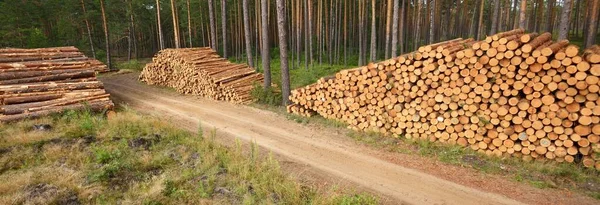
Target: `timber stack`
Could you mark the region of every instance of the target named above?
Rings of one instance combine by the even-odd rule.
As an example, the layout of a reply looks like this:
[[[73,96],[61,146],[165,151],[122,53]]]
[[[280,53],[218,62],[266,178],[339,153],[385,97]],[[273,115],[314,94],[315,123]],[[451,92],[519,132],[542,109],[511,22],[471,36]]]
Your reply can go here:
[[[12,48],[0,49],[0,122],[7,122],[42,116],[67,110],[90,109],[96,111],[111,109],[114,105],[103,88],[103,84],[96,79],[96,73],[107,71],[107,66],[97,60],[86,57],[76,47],[56,47],[54,48],[22,49]]]
[[[304,115],[314,112],[326,118],[335,119],[348,123],[350,128],[361,131],[374,131],[390,135],[461,145],[488,155],[521,157],[526,160],[541,159],[580,163],[587,167],[600,168],[600,82],[600,47],[594,46],[586,50],[579,56],[579,47],[569,44],[568,40],[552,41],[550,33],[525,33],[521,28],[489,36],[483,41],[457,39],[420,47],[417,51],[395,58],[353,69],[342,70],[334,76],[323,78],[313,84],[292,91],[290,98],[293,104],[287,107],[289,112]]]
[[[205,48],[163,49],[154,57],[152,62],[146,65],[141,74],[139,79],[151,85],[160,85],[175,88],[179,93],[203,96],[212,99],[233,102],[233,103],[246,104],[252,102],[251,91],[256,83],[262,83],[264,78],[262,74],[256,73],[255,69],[245,64],[237,64],[229,62],[227,59],[221,58],[213,49]]]

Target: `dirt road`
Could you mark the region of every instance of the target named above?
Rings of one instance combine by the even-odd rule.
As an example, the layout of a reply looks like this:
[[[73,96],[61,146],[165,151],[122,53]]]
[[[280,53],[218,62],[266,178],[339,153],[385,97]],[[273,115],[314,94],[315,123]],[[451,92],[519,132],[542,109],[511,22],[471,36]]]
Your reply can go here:
[[[496,193],[490,193],[442,179],[438,177],[405,167],[375,155],[364,153],[364,149],[347,142],[342,142],[340,137],[334,133],[317,130],[289,120],[284,117],[271,112],[249,107],[179,95],[169,91],[139,83],[135,74],[127,74],[103,78],[106,88],[110,93],[121,101],[128,103],[133,108],[141,111],[160,115],[178,124],[188,124],[186,128],[195,130],[200,122],[205,126],[217,128],[220,133],[224,132],[239,139],[256,142],[259,146],[276,154],[284,156],[294,162],[304,164],[329,175],[392,199],[393,203],[414,204],[521,204],[521,202]],[[528,198],[527,193],[520,193]],[[533,202],[525,200],[526,204]]]

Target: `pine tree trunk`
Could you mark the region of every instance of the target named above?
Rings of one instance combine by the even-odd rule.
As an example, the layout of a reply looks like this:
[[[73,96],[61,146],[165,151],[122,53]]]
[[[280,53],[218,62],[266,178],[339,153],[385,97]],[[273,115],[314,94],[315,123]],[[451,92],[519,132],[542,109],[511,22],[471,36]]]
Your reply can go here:
[[[481,39],[483,23],[483,17],[484,5],[484,1],[481,1],[480,4],[479,18],[478,23],[477,35],[476,39]]]
[[[362,56],[364,55],[363,46],[363,42],[362,44],[364,34],[363,17],[362,19],[363,15],[362,16],[363,11],[362,6],[363,8],[363,1],[365,0],[358,0],[359,2],[359,7],[358,5],[359,12],[358,10],[359,24],[359,32],[358,30],[359,36],[359,65],[357,66],[361,66],[364,65],[363,58]]]
[[[394,5],[392,17],[393,21],[392,19],[392,53],[391,57],[394,58],[397,56],[398,56],[397,50],[398,46],[398,5],[400,1],[398,0],[394,0]]]
[[[303,20],[304,24],[305,32],[306,32],[304,40],[304,63],[305,69],[309,70],[308,69],[308,49],[309,51],[308,44],[308,40],[310,37],[308,34],[308,7],[307,0],[303,0],[304,6],[303,12],[304,16]]]
[[[564,0],[563,8],[562,9],[560,22],[559,27],[559,31],[558,40],[568,39],[569,26],[569,22],[571,11],[571,1],[573,0]]]
[[[398,19],[395,25],[396,25],[396,32],[398,33],[397,37],[398,35],[397,45],[394,45],[395,48],[399,48],[399,53],[404,53],[405,45],[405,35],[407,36],[408,35],[406,31],[405,27],[407,27],[406,21],[407,17],[406,12],[406,8],[407,2],[404,2],[407,0],[402,0],[399,21]],[[396,0],[395,1],[394,5],[395,5],[400,2]],[[394,57],[398,55],[397,53],[392,55],[394,55]],[[396,10],[396,14],[397,12],[397,8],[395,8]],[[398,32],[398,29],[400,29],[400,32]],[[396,34],[392,34],[395,35],[396,37]]]
[[[221,0],[221,21],[222,37],[223,53],[223,57],[226,58],[228,57],[227,50],[227,21],[226,4],[226,0]]]
[[[556,1],[557,0],[548,0],[547,16],[546,25],[546,32],[550,32],[551,33],[553,32],[554,14],[554,8]]]
[[[82,9],[85,23],[86,24],[87,34],[90,45],[90,47],[93,58],[96,58],[96,56],[93,42],[92,37],[90,26],[90,24],[87,17],[87,12],[85,6],[85,4],[83,0],[81,0]]]
[[[308,46],[309,52],[309,62],[311,66],[313,63],[313,20],[313,13],[312,8],[313,10],[313,5],[312,0],[308,0],[308,31],[307,36],[309,44]]]
[[[576,8],[575,13],[575,37],[579,37],[580,32],[580,20],[579,22],[580,16],[580,9],[581,1],[583,0],[577,0]]]
[[[390,57],[390,43],[391,38],[392,14],[392,0],[387,0],[386,5],[387,6],[386,19],[385,46],[384,45],[385,53],[385,59],[389,59]]]
[[[429,10],[429,44],[433,44],[435,36],[435,22],[434,18],[435,14],[435,8],[434,3],[435,5],[435,0],[430,0],[428,4]]]
[[[436,25],[440,27],[437,30],[437,34],[438,32],[436,39],[439,40],[445,40],[448,38],[448,34],[451,29],[452,28],[450,28],[452,24],[442,24],[441,20],[442,16],[443,15],[439,14],[436,17]],[[444,13],[444,18],[442,19],[450,19],[452,18],[450,14],[451,13],[451,9],[450,8],[452,4],[447,4],[447,9]],[[436,4],[438,8],[438,11],[441,11],[443,5],[444,4],[437,1],[436,0]],[[460,13],[456,13],[457,20],[458,19],[460,19]]]
[[[171,7],[173,22],[174,36],[174,40],[175,48],[180,48],[179,29],[178,30],[179,25],[178,24],[175,4],[175,0],[171,0]]]
[[[415,11],[416,13],[416,17],[415,15],[416,20],[414,21],[415,23],[415,36],[413,42],[414,40],[414,49],[412,50],[417,50],[419,46],[420,42],[420,33],[421,27],[420,23],[421,17],[421,0],[417,0],[417,6]]]
[[[104,32],[105,38],[106,60],[106,63],[110,71],[111,69],[112,71],[111,54],[110,43],[109,38],[110,40],[108,23],[107,21],[105,9],[104,0],[100,0],[101,12],[103,23]]]
[[[284,9],[284,5],[283,0],[276,0],[277,8],[277,22],[279,34],[279,44],[281,64],[282,90],[282,103],[284,106],[289,104],[290,86],[288,60],[287,51],[288,53],[287,42],[286,19]]]
[[[492,35],[496,33],[497,33],[498,21],[498,19],[499,15],[498,15],[500,4],[499,0],[494,0],[493,3],[493,14],[491,18],[492,22],[490,27],[491,27],[489,35],[491,36]]]
[[[187,10],[188,26],[188,30],[189,42],[189,46],[190,48],[193,47],[192,38],[192,29],[190,7],[190,0],[187,0]]]
[[[595,44],[596,34],[597,34],[598,16],[598,8],[600,5],[599,0],[591,0],[589,9],[588,22],[589,20],[584,47],[588,48]]]
[[[544,0],[538,0],[536,6],[536,12],[537,10],[535,19],[536,21],[536,25],[535,30],[537,31],[541,31],[543,30],[542,23],[543,16],[544,10]]]
[[[521,0],[520,12],[519,19],[519,28],[524,29],[525,29],[526,23],[526,14],[527,4],[526,0]]]
[[[335,27],[335,18],[336,16],[334,10],[334,5],[333,0],[330,0],[329,15],[329,29],[327,45],[328,45],[328,62],[331,66],[333,63],[333,59],[334,49],[333,47]]]
[[[538,6],[537,7],[537,2],[533,1],[531,1],[531,5],[532,9],[530,10],[530,14],[532,14],[527,17],[529,18],[528,20],[527,27],[529,28],[528,30],[532,31],[537,32],[536,27],[537,22],[536,18],[539,17],[535,14],[537,14],[537,10]]]
[[[129,1],[128,6],[129,9],[130,23],[128,30],[128,38],[127,36],[128,42],[128,61],[132,60],[131,59],[132,53],[132,38],[134,38],[133,29],[133,12],[131,4],[131,1]]]
[[[341,7],[336,5],[338,5],[340,1],[341,0],[335,0],[335,4],[336,6],[334,7],[335,17],[333,20],[334,22],[333,39],[333,56],[333,60],[332,64],[334,63],[339,64],[339,46],[340,32],[341,28],[340,26],[341,20],[340,15]]]
[[[375,61],[376,59],[376,31],[375,12],[375,0],[371,0],[371,20],[372,18],[371,25],[371,36],[370,55],[370,61]]]
[[[254,9],[255,13],[254,31],[255,35],[254,36],[255,42],[255,46],[254,50],[256,54],[255,57],[254,62],[258,63],[257,64],[257,69],[258,71],[259,54],[261,51],[261,37],[260,32],[261,28],[262,28],[260,23],[261,21],[260,13],[261,7],[261,0],[254,0],[254,5],[255,5]]]
[[[203,16],[205,15],[200,15],[200,33],[202,34],[200,34],[202,41],[202,46],[206,46],[205,32],[204,25],[204,21]],[[200,6],[200,12],[204,12],[202,10],[202,6]]]
[[[164,49],[164,41],[161,22],[160,11],[160,4],[159,0],[156,0],[157,18],[158,23],[157,24],[159,36],[159,48],[160,50]]]
[[[302,28],[302,22],[304,21],[301,21],[302,11],[301,0],[296,0],[296,47],[296,55],[297,65],[299,68],[301,61],[300,56],[301,56]],[[294,67],[293,64],[292,67]]]
[[[594,0],[588,0],[586,3],[585,7],[584,5],[585,11],[585,12],[583,15],[583,22],[584,20],[582,31],[583,34],[581,35],[583,36],[584,48],[586,45],[587,39],[589,27],[590,27],[589,24],[590,15],[593,3]]]
[[[208,0],[209,15],[210,27],[210,36],[211,46],[213,50],[217,50],[218,46],[217,45],[216,35],[215,16],[213,0]]]
[[[511,21],[513,25],[512,24],[512,29],[520,28],[519,27],[519,20],[520,20],[517,15],[517,9],[518,11],[517,2],[518,2],[517,0],[513,0],[512,12],[511,16],[512,20]]]
[[[318,2],[318,30],[317,35],[319,39],[318,40],[319,43],[318,48],[319,64],[322,64],[322,57],[323,31],[323,2],[324,1],[320,0]]]
[[[251,42],[250,25],[248,13],[248,0],[242,0],[243,17],[244,27],[244,32],[245,42],[246,52],[248,64],[249,66],[254,67],[253,56],[252,58]]]
[[[344,66],[347,66],[347,46],[348,37],[347,32],[348,22],[347,24],[348,18],[347,19],[348,11],[348,0],[344,0],[344,46]]]
[[[261,26],[262,44],[261,53],[262,63],[264,74],[264,89],[270,89],[271,83],[270,57],[269,46],[269,36],[268,24],[269,26],[268,19],[268,8],[269,0],[261,0],[261,20],[262,18]],[[286,45],[287,40],[282,42]],[[282,43],[280,40],[280,44]],[[287,64],[287,58],[286,61]]]
[[[137,41],[138,41],[136,37],[137,32],[136,31],[135,23],[134,12],[133,8],[130,9],[132,10],[132,11],[130,15],[131,29],[132,44],[133,54],[136,59],[138,58]],[[130,2],[130,7],[131,7],[131,3]]]

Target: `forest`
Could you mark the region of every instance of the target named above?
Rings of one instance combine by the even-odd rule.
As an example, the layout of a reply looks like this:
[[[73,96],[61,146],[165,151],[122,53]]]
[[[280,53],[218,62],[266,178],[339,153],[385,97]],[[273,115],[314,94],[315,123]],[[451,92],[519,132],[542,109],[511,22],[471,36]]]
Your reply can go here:
[[[280,45],[284,45],[290,69],[323,64],[351,66],[364,65],[370,61],[386,59],[414,50],[421,45],[456,38],[467,38],[482,39],[487,35],[516,28],[523,28],[529,32],[552,32],[554,39],[567,39],[583,48],[595,44],[598,25],[598,1],[566,0],[375,0],[162,0],[90,0],[0,0],[0,47],[32,48],[70,45],[75,46],[88,55],[104,61],[113,69],[111,59],[122,61],[138,58],[148,58],[163,48],[211,47],[224,57],[236,61],[246,62],[252,67],[260,61],[266,76],[265,85],[271,83],[269,67],[270,59],[280,59]],[[279,19],[277,3],[281,3],[283,18]],[[283,33],[278,29],[279,23],[285,29]],[[280,39],[287,43],[280,44]]]
[[[589,32],[593,37],[597,31],[588,31],[590,22],[597,24],[597,1],[568,0],[395,0],[284,0],[288,47],[293,61],[303,61],[305,55],[310,63],[320,63],[361,65],[370,60],[386,59],[393,55],[413,50],[420,45],[459,37],[481,39],[488,34],[520,27],[530,32],[552,32],[557,38],[560,32],[562,16],[566,15],[568,36],[573,43],[582,42]],[[225,57],[244,59],[251,53],[254,62],[260,54],[261,34],[266,31],[270,50],[278,46],[277,18],[275,0],[129,0],[122,1],[107,0],[4,0],[0,2],[0,47],[18,47],[27,48],[72,45],[101,59],[105,59],[106,50],[102,16],[105,12],[108,31],[108,42],[114,58],[132,58],[149,57],[162,48],[209,46],[215,48]],[[266,13],[266,30],[262,30],[262,14]],[[266,4],[265,13],[261,8],[260,4]]]

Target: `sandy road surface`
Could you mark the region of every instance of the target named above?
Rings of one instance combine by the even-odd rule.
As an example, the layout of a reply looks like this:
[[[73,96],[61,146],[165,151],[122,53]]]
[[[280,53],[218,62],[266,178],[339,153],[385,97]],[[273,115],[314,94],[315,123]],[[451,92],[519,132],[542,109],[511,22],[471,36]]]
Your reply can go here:
[[[323,133],[319,131],[286,119],[273,113],[249,107],[182,96],[155,87],[144,85],[136,81],[137,77],[134,73],[103,78],[106,89],[114,96],[120,100],[125,102],[135,109],[145,112],[162,115],[176,123],[198,125],[201,120],[202,125],[217,128],[220,133],[224,132],[231,136],[247,141],[253,141],[263,148],[271,151],[276,154],[284,156],[294,162],[304,164],[339,179],[380,194],[392,200],[392,203],[415,204],[520,204],[520,202],[499,194],[491,193],[465,186],[424,173],[413,169],[407,168],[372,155],[362,153],[360,148],[341,142],[325,135],[331,135],[336,133]],[[192,125],[187,129],[194,129]]]

